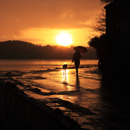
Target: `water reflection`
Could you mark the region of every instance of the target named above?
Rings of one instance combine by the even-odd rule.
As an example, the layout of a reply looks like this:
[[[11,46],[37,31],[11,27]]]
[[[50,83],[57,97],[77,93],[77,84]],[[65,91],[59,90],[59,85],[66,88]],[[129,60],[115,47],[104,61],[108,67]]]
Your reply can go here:
[[[80,83],[78,73],[76,73],[76,76],[72,75],[72,73],[67,69],[61,71],[62,73],[62,82],[63,84],[67,84],[68,85],[70,83],[75,83],[76,88],[77,87],[80,87]],[[76,80],[75,81],[75,79],[76,79]],[[69,82],[69,83],[68,84],[68,82]]]
[[[76,73],[76,90],[79,91],[80,91],[80,83],[78,73]]]
[[[62,80],[63,84],[67,84],[68,82],[68,69],[63,69],[62,72],[62,78],[63,76]]]

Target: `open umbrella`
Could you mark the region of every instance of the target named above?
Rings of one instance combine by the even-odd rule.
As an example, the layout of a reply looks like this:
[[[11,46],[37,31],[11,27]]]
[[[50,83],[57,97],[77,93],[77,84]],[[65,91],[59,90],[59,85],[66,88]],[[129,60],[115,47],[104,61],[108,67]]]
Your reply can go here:
[[[88,51],[87,50],[85,47],[81,46],[78,46],[74,47],[75,52],[77,49],[78,49],[80,53],[84,53]]]

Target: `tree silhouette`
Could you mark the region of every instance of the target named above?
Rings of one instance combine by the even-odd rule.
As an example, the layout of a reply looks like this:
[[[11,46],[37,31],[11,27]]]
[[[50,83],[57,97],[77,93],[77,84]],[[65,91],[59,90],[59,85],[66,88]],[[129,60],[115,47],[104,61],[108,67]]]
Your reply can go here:
[[[89,46],[90,46],[96,49],[96,53],[99,60],[99,69],[105,71],[110,71],[112,69],[113,57],[113,53],[112,44],[110,44],[110,42],[107,38],[106,34],[104,34],[99,37],[95,37],[93,38],[88,42]]]
[[[96,49],[96,53],[98,58],[99,58],[99,61],[103,61],[104,58],[105,60],[106,54],[106,45],[107,47],[106,42],[106,35],[104,34],[99,37],[97,37],[97,36],[91,39],[88,43],[90,46]]]
[[[109,3],[115,1],[113,0],[99,0],[103,3]]]
[[[99,34],[104,34],[106,31],[106,16],[104,8],[101,13],[100,13],[96,19],[97,21],[96,26],[95,24],[92,28],[96,31],[101,33]]]
[[[95,25],[92,27],[95,31],[100,32],[101,35],[105,33],[106,31],[106,16],[105,9],[102,9],[102,12],[97,16],[96,21],[97,21],[96,25]],[[115,1],[113,0],[99,0],[102,2],[100,3],[110,4],[108,3]]]

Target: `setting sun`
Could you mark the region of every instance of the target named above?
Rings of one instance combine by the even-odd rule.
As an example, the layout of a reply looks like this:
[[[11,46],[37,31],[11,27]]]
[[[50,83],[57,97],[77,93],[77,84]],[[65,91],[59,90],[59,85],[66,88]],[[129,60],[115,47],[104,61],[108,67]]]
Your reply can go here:
[[[66,33],[63,33],[59,34],[56,38],[56,42],[60,45],[64,46],[68,46],[68,45],[72,44],[72,39],[70,35]]]

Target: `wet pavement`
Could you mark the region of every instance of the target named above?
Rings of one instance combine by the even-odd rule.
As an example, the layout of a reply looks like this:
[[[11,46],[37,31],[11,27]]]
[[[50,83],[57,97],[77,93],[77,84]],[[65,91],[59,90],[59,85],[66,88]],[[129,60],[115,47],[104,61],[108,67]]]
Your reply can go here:
[[[74,69],[69,69],[65,72],[60,69],[52,71],[42,72],[44,71],[36,71],[28,73],[22,73],[10,74],[10,80],[8,77],[9,75],[6,75],[8,80],[11,82],[16,84],[19,89],[20,89],[29,96],[39,100],[40,101],[46,103],[46,105],[54,109],[60,114],[61,110],[65,116],[68,116],[79,124],[83,128],[87,130],[129,130],[130,128],[129,121],[130,117],[129,104],[129,93],[127,89],[127,83],[123,81],[119,80],[112,80],[104,79],[98,72],[97,68],[80,68],[77,76]]]

